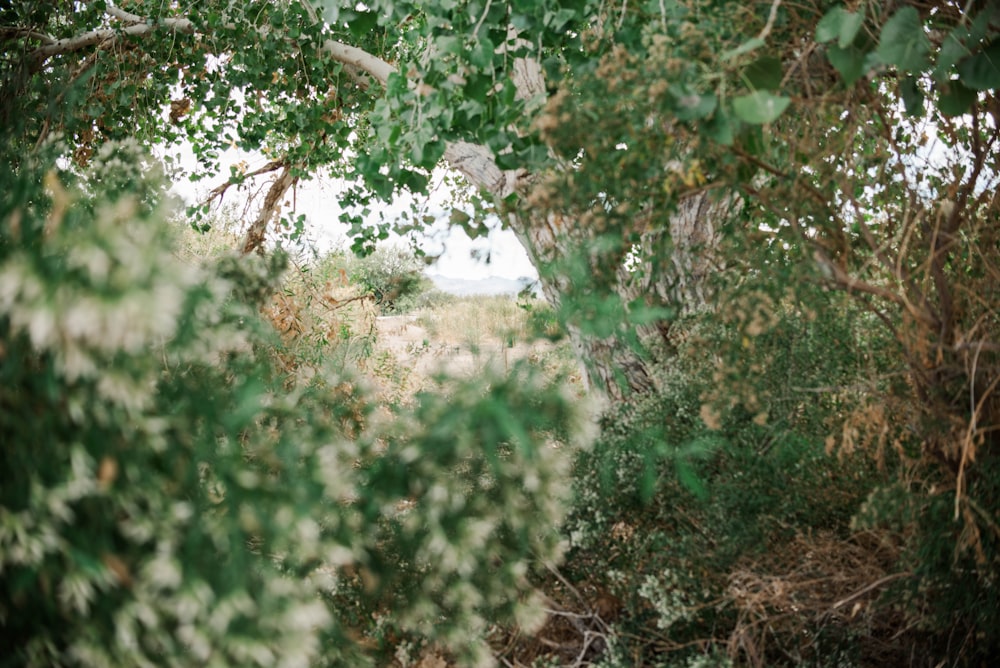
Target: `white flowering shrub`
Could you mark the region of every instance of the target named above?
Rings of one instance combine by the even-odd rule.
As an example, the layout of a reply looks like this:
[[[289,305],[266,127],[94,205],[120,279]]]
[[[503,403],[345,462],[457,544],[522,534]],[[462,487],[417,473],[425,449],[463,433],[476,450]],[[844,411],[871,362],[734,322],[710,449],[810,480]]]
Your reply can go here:
[[[363,665],[395,650],[379,629],[395,629],[420,642],[433,642],[470,661],[486,662],[486,620],[531,618],[529,572],[534,559],[557,559],[564,495],[564,451],[549,444],[573,438],[571,403],[527,374],[421,397],[410,414],[372,417],[374,409],[352,377],[327,369],[293,384],[274,364],[275,332],[258,316],[261,301],[273,292],[281,258],[227,258],[201,270],[172,254],[169,212],[153,169],[134,148],[110,146],[82,176],[27,159],[0,174],[0,588],[0,666],[264,666]]]

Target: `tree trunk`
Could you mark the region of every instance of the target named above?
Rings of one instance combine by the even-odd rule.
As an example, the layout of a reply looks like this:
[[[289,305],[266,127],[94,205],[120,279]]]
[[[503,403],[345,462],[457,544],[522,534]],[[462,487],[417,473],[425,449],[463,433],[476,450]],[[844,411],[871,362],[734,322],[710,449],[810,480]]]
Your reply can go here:
[[[682,313],[694,311],[706,306],[711,300],[710,277],[721,269],[715,251],[719,243],[718,223],[736,203],[730,198],[714,198],[709,191],[702,190],[682,198],[669,220],[668,230],[654,225],[643,237],[638,257],[647,259],[650,271],[630,272],[621,261],[611,281],[595,288],[613,290],[626,305],[640,298],[649,306],[668,306]],[[649,392],[657,386],[650,352],[663,348],[669,335],[669,322],[658,322],[635,327],[634,336],[628,337],[625,332],[602,338],[587,334],[578,326],[568,325],[568,335],[577,354],[585,367],[590,386],[612,403],[620,402],[633,395]],[[586,232],[577,226],[565,225],[560,211],[534,211],[529,205],[508,214],[507,221],[540,274],[543,292],[550,303],[558,309],[564,296],[581,287],[572,284],[574,278],[551,271],[578,253],[588,253]],[[526,201],[537,178],[525,172],[503,171],[497,166],[492,154],[486,147],[461,142],[448,145],[444,158],[473,184],[502,200],[515,193]],[[538,101],[546,91],[542,70],[536,60],[520,58],[515,60],[512,74],[521,99]],[[646,350],[641,350],[626,339],[639,340]],[[640,213],[654,217],[656,211]]]
[[[731,202],[715,203],[705,191],[683,198],[669,221],[669,230],[655,229],[644,237],[641,252],[654,261],[654,271],[636,274],[619,265],[610,286],[599,286],[619,294],[625,305],[642,296],[651,306],[671,305],[683,311],[696,310],[711,300],[707,279],[717,269],[714,252],[718,240],[717,222]],[[570,326],[568,333],[576,351],[586,367],[591,387],[613,403],[655,389],[656,383],[649,357],[627,342],[627,331],[603,338],[587,334],[581,328]],[[573,238],[573,225],[562,226],[559,211],[525,211],[510,213],[507,221],[540,273],[544,295],[556,308],[574,286],[571,277],[547,270],[574,256],[586,242]],[[534,179],[526,171],[500,170],[489,147],[467,142],[452,142],[447,145],[444,158],[451,167],[465,176],[471,184],[489,193],[499,202],[513,194],[523,196],[530,192]],[[393,66],[361,50],[329,40],[323,47],[330,56],[386,85]],[[534,59],[515,58],[511,72],[520,98],[533,108],[544,99],[546,88],[540,64]],[[640,340],[655,343],[669,334],[668,323],[653,323],[635,332]],[[670,258],[664,258],[657,250],[665,245],[668,241]]]
[[[626,305],[638,300],[652,307],[668,307],[679,313],[693,312],[709,306],[712,296],[710,278],[722,269],[715,252],[719,242],[718,223],[734,205],[731,199],[716,199],[704,191],[684,198],[669,219],[669,229],[655,229],[642,236],[642,248],[635,249],[648,270],[631,272],[621,261],[611,281],[592,286],[572,285],[573,277],[551,271],[576,254],[589,252],[586,239],[578,239],[564,226],[558,213],[548,212],[542,216],[510,214],[508,223],[539,270],[543,291],[548,301],[558,310],[564,297],[583,287],[613,291]],[[669,342],[670,324],[667,320],[640,325],[623,324],[632,329],[604,338],[589,335],[571,324],[567,329],[569,338],[586,369],[590,386],[613,404],[655,389],[658,383],[652,367]]]

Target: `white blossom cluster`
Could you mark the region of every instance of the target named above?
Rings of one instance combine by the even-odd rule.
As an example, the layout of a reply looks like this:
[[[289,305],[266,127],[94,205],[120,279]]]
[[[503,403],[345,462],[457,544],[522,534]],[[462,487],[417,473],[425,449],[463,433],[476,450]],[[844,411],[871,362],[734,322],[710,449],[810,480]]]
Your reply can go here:
[[[208,368],[250,346],[226,302],[233,285],[174,257],[165,209],[143,188],[143,169],[132,147],[110,145],[99,153],[82,182],[73,186],[74,174],[45,167],[44,192],[26,199],[30,206],[0,213],[11,224],[0,261],[0,361],[19,371],[26,365],[51,384],[48,393],[33,400],[36,385],[26,383],[5,397],[23,402],[26,411],[46,409],[20,423],[5,420],[1,438],[11,466],[0,475],[0,580],[19,579],[32,584],[23,597],[0,598],[0,629],[14,622],[32,624],[31,611],[49,610],[67,623],[51,626],[40,617],[17,648],[19,665],[156,666],[309,666],[320,656],[320,636],[333,619],[310,579],[296,580],[261,566],[233,575],[225,584],[225,566],[202,557],[215,547],[221,555],[246,549],[232,542],[233,524],[225,510],[207,513],[193,501],[199,484],[184,477],[212,452],[197,452],[193,434],[197,424],[185,424],[158,405],[158,384],[168,372]],[[299,512],[290,519],[290,540],[307,543],[316,536],[315,521]],[[192,559],[191,536],[207,537],[202,554]],[[184,326],[200,329],[182,345],[176,341]],[[253,472],[245,469],[237,482],[251,487]],[[42,426],[39,430],[18,432],[17,424]]]
[[[15,416],[0,422],[0,434],[13,465],[0,476],[0,581],[28,581],[25,596],[0,602],[0,627],[17,617],[26,640],[15,649],[24,665],[153,666],[264,666],[357,665],[360,638],[380,631],[357,623],[381,615],[397,631],[453,651],[466,666],[491,663],[486,637],[491,623],[507,618],[530,630],[544,622],[543,606],[529,584],[532,565],[559,560],[565,547],[558,531],[568,504],[572,449],[563,445],[584,439],[573,400],[521,368],[512,376],[454,382],[385,417],[345,429],[350,411],[371,414],[361,384],[329,365],[303,380],[278,373],[257,306],[273,287],[274,264],[251,258],[221,259],[212,267],[194,268],[173,254],[167,215],[123,146],[101,153],[81,185],[56,170],[45,169],[45,193],[23,198],[21,208],[0,217],[19,217],[20,232],[0,238],[0,371],[14,375],[18,390],[0,399],[20,402]],[[388,602],[374,595],[386,583]],[[71,622],[51,625],[44,615]]]
[[[690,599],[679,576],[672,569],[664,569],[659,576],[647,575],[640,586],[638,593],[652,605],[658,616],[657,627],[662,630],[667,630],[676,623],[690,618],[692,607]]]

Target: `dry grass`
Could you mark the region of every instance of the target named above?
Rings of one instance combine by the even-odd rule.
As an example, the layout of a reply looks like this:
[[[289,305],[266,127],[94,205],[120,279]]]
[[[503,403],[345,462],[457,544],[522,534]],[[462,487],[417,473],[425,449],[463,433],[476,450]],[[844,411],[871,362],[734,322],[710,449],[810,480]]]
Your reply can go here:
[[[387,398],[399,400],[427,387],[432,378],[440,374],[463,376],[491,371],[503,374],[519,361],[527,362],[546,375],[567,378],[583,392],[583,378],[568,342],[555,343],[533,336],[528,313],[514,298],[505,296],[455,298],[408,315],[382,317],[378,318],[378,341],[368,368],[378,380]]]
[[[900,620],[875,603],[888,585],[910,575],[894,570],[901,549],[884,535],[864,531],[846,539],[822,531],[807,535],[800,535],[768,556],[743,563],[731,573],[725,601],[738,611],[737,622],[727,641],[729,655],[752,667],[769,665],[776,656],[786,659],[822,656],[823,649],[815,643],[823,634],[853,635],[866,665],[896,665],[907,642],[897,642],[899,629],[906,627]]]
[[[475,347],[494,342],[523,342],[531,338],[526,311],[512,297],[500,295],[496,296],[476,296],[456,298],[441,307],[423,311],[418,314],[417,321],[435,341],[453,344],[462,344]]]
[[[699,605],[698,610],[732,611],[735,623],[716,628],[704,637],[679,642],[652,625],[647,628],[630,627],[626,633],[621,623],[628,606],[600,584],[587,582],[570,583],[554,568],[546,586],[548,619],[539,631],[530,635],[514,627],[498,629],[492,639],[495,654],[502,665],[521,668],[536,665],[589,666],[600,660],[603,651],[623,632],[636,653],[635,662],[651,656],[667,657],[678,652],[717,650],[726,655],[737,665],[756,668],[771,665],[822,664],[829,646],[820,646],[820,640],[832,638],[849,639],[863,665],[915,665],[909,656],[918,639],[907,631],[901,614],[876,602],[889,586],[911,574],[894,570],[900,548],[884,535],[862,531],[846,539],[823,531],[807,535],[800,535],[763,557],[744,561],[731,571],[727,587],[720,597]]]

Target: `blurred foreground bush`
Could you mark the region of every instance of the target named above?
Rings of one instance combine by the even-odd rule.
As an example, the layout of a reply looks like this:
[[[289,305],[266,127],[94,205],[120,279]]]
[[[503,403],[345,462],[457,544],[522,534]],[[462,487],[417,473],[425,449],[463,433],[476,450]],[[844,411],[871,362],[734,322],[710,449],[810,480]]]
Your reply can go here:
[[[561,393],[522,370],[509,380],[489,379],[420,396],[408,414],[375,413],[360,384],[343,369],[317,363],[315,373],[291,379],[274,351],[280,338],[260,316],[260,308],[275,291],[282,258],[224,257],[199,270],[174,255],[162,188],[139,150],[109,144],[82,174],[58,169],[54,151],[0,172],[0,439],[0,666],[128,665],[276,666],[384,664],[378,653],[435,644],[467,663],[484,662],[488,621],[531,617],[529,575],[536,561],[558,558],[568,449],[553,446],[576,439],[574,409]]]

